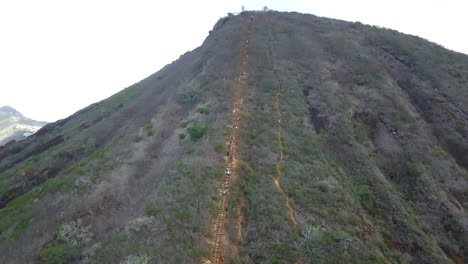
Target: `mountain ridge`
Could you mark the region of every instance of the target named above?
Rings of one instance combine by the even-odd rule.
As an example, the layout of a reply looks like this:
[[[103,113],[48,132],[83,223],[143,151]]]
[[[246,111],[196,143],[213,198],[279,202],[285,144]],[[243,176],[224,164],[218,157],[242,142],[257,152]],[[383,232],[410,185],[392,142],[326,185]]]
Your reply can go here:
[[[18,141],[22,140],[28,136],[32,135],[34,133],[47,123],[40,121],[36,121],[23,116],[20,112],[13,108],[9,106],[0,107],[0,146],[5,144],[13,140]]]
[[[467,108],[468,56],[449,51],[419,38],[376,27],[296,13],[266,12],[246,12],[220,19],[202,45],[145,79],[107,99],[92,105],[67,118],[45,126],[32,136],[0,148],[0,260],[9,263],[154,263],[382,263],[462,263],[468,257],[467,238],[468,170]],[[228,162],[232,156],[235,166]]]
[[[9,106],[2,106],[4,107],[0,107],[0,112],[12,114],[12,115],[23,116],[22,114],[15,109]]]

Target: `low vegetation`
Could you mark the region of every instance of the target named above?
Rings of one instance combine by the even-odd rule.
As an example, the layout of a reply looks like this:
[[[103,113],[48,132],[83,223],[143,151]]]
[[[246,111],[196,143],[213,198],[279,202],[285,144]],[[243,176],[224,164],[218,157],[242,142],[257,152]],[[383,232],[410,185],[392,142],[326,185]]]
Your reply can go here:
[[[92,105],[70,117],[47,126],[33,136],[0,149],[0,263],[15,263],[203,263],[212,258],[213,220],[219,211],[220,190],[226,171],[224,157],[229,150],[227,142],[232,114],[231,108],[248,22],[253,15],[247,79],[239,130],[238,165],[228,198],[226,226],[228,249],[224,255],[226,263],[326,263],[461,263],[467,258],[466,206],[467,192],[466,85],[468,81],[468,57],[444,49],[436,44],[388,29],[294,13],[270,12],[229,16],[219,21],[202,46],[186,54],[157,73],[107,99]],[[284,148],[281,156],[279,138]]]
[[[197,81],[192,81],[183,86],[179,94],[179,98],[181,102],[187,106],[192,106],[196,104],[199,101],[201,92],[200,89],[200,83],[196,82]]]
[[[187,128],[187,131],[190,136],[192,140],[198,140],[202,138],[207,132],[208,128],[207,125],[202,125],[197,122],[195,122],[191,127]]]

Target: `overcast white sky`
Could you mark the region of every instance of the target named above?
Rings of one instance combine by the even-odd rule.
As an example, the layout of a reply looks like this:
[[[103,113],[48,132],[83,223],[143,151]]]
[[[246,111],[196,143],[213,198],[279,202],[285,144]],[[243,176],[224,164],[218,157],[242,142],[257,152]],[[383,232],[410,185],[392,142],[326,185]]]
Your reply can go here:
[[[64,118],[94,102],[101,100],[146,77],[177,58],[182,54],[199,46],[218,19],[228,12],[238,12],[243,4],[249,10],[261,9],[265,5],[272,9],[280,11],[294,11],[387,27],[406,33],[417,35],[438,43],[450,49],[468,54],[468,15],[468,0],[395,0],[391,1],[365,0],[360,1],[342,0],[290,0],[286,1],[266,0],[245,0],[223,1],[217,0],[195,1],[173,1],[65,0],[0,0],[0,106],[10,105],[28,117],[38,120],[53,121]]]

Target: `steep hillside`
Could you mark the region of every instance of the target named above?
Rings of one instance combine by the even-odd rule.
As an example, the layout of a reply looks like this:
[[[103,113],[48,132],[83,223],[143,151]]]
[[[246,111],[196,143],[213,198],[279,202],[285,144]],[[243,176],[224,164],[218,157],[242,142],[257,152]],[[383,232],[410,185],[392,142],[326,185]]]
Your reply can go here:
[[[0,147],[0,263],[463,263],[468,257],[468,222],[466,209],[468,205],[468,142],[466,125],[468,121],[468,56],[450,51],[422,39],[386,29],[295,13],[247,12],[240,15],[221,18],[201,47],[185,54],[153,75],[107,99],[92,105],[63,120],[47,125],[26,140]]]
[[[8,106],[4,106],[0,108],[0,146],[5,144],[12,140],[19,141],[34,133],[47,123],[35,121],[25,117],[20,113],[14,109]]]

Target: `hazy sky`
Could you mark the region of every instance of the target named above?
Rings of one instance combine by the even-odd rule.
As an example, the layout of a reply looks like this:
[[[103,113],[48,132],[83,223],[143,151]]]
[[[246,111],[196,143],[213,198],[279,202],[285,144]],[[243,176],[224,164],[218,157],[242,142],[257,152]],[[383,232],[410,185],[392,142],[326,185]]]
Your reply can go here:
[[[261,9],[265,5],[272,9],[280,11],[294,11],[387,27],[406,33],[417,35],[438,43],[450,49],[468,54],[468,15],[468,0],[408,0],[380,1],[374,0],[350,1],[325,0],[243,1],[239,0],[229,1],[173,1],[65,0],[1,0],[0,5],[0,106],[8,104],[32,119],[51,121],[63,118],[92,103],[103,99],[159,70],[163,66],[175,60],[182,54],[199,46],[218,19],[228,12],[238,12],[243,4],[249,10]]]

